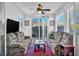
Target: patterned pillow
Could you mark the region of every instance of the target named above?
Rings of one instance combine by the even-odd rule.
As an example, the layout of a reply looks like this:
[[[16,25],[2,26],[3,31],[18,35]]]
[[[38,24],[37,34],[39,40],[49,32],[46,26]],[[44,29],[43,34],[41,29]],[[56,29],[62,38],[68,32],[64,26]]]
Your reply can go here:
[[[26,39],[24,37],[24,33],[23,32],[19,32],[21,36],[22,39]]]
[[[60,42],[62,35],[62,33],[60,32],[55,32],[54,35],[55,40],[58,42]]]
[[[24,38],[24,37],[22,33],[20,32],[16,32],[15,34],[19,42],[20,42],[25,39]]]
[[[16,35],[13,33],[8,33],[7,35],[7,39],[10,44],[12,44],[16,43],[17,39]]]

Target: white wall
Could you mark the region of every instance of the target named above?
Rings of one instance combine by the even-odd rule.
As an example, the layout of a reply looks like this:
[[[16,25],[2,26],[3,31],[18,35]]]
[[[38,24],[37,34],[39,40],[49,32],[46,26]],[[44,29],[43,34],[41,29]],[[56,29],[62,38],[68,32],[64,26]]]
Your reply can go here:
[[[27,19],[26,17],[26,19],[20,22],[20,31],[24,32],[25,36],[29,36],[32,37],[32,27],[31,18]],[[25,26],[25,21],[29,21],[29,26]]]
[[[1,2],[0,1],[0,55],[3,55],[3,50],[2,52],[3,47],[2,49],[3,44],[3,40],[4,41],[1,37],[2,36],[5,34],[5,23],[4,25],[5,17],[5,3]]]
[[[19,16],[20,17],[23,17],[25,15],[19,10],[21,9],[17,9],[19,8],[13,3],[7,2],[6,5],[6,17],[16,21],[18,21]]]
[[[25,36],[27,34],[25,30],[26,30],[23,24],[21,27],[21,23],[23,23],[24,25],[23,20],[24,22],[25,17],[24,19],[24,13],[13,3],[6,3],[6,17],[8,18],[19,22],[19,31],[20,31],[24,32]],[[21,21],[22,21],[22,22],[21,22]]]
[[[0,21],[0,36],[4,35],[5,31],[5,24],[2,24],[2,21]]]
[[[5,31],[5,24],[3,22],[5,19],[5,4],[1,2],[0,3],[0,36],[4,35]]]
[[[0,20],[1,22],[4,18],[5,12],[5,3],[1,2],[0,3]]]
[[[53,14],[49,16],[49,19],[48,19],[48,36],[52,31],[55,31],[55,25],[54,26],[50,26],[50,21],[55,21],[54,16]],[[55,24],[55,23],[54,23]]]

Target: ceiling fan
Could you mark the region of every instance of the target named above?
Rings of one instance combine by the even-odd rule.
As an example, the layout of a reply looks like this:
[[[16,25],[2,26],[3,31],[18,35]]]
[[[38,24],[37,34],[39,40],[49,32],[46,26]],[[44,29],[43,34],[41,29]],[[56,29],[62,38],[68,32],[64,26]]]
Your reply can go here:
[[[42,12],[40,13],[45,14],[44,10],[45,11],[50,11],[50,9],[44,9],[42,4],[38,4],[36,10],[36,12]]]
[[[50,11],[50,9],[43,9],[43,5],[39,4],[38,3],[37,12],[41,11],[42,14],[45,14],[44,11]]]

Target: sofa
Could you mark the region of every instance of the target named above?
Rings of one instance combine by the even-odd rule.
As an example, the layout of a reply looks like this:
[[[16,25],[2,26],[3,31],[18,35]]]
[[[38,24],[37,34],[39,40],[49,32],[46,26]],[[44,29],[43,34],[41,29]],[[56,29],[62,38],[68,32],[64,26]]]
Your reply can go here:
[[[28,49],[28,45],[31,42],[31,40],[29,36],[24,36],[24,33],[22,32],[9,33],[7,34],[7,55],[12,55],[13,56],[13,55],[21,55],[24,54],[24,52],[23,53],[19,53],[21,50],[25,50],[26,49],[27,50]],[[22,48],[19,48],[19,47],[22,47]],[[16,54],[15,54],[16,51]],[[16,47],[16,46],[18,46]],[[15,49],[13,50],[13,49]],[[12,51],[14,51],[12,52]],[[17,52],[18,51],[18,53]],[[14,52],[14,53],[13,53]],[[19,54],[18,53],[19,53]]]
[[[71,49],[72,51],[72,56],[74,51],[73,50],[74,50],[73,41],[73,35],[69,33],[63,32],[51,32],[51,34],[49,36],[49,40],[48,41],[49,45],[54,53],[56,52],[55,49],[57,45],[58,47],[58,44],[63,46],[65,51],[64,52],[66,56],[68,52],[69,54],[69,50],[71,53]]]

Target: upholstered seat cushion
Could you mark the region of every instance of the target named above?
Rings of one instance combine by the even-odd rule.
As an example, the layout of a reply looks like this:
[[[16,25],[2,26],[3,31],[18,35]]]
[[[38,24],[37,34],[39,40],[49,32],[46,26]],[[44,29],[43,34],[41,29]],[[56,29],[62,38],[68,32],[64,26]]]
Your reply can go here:
[[[8,55],[14,56],[18,55],[16,56],[23,56],[24,54],[25,49],[20,45],[18,44],[14,44],[9,46],[8,47]]]

